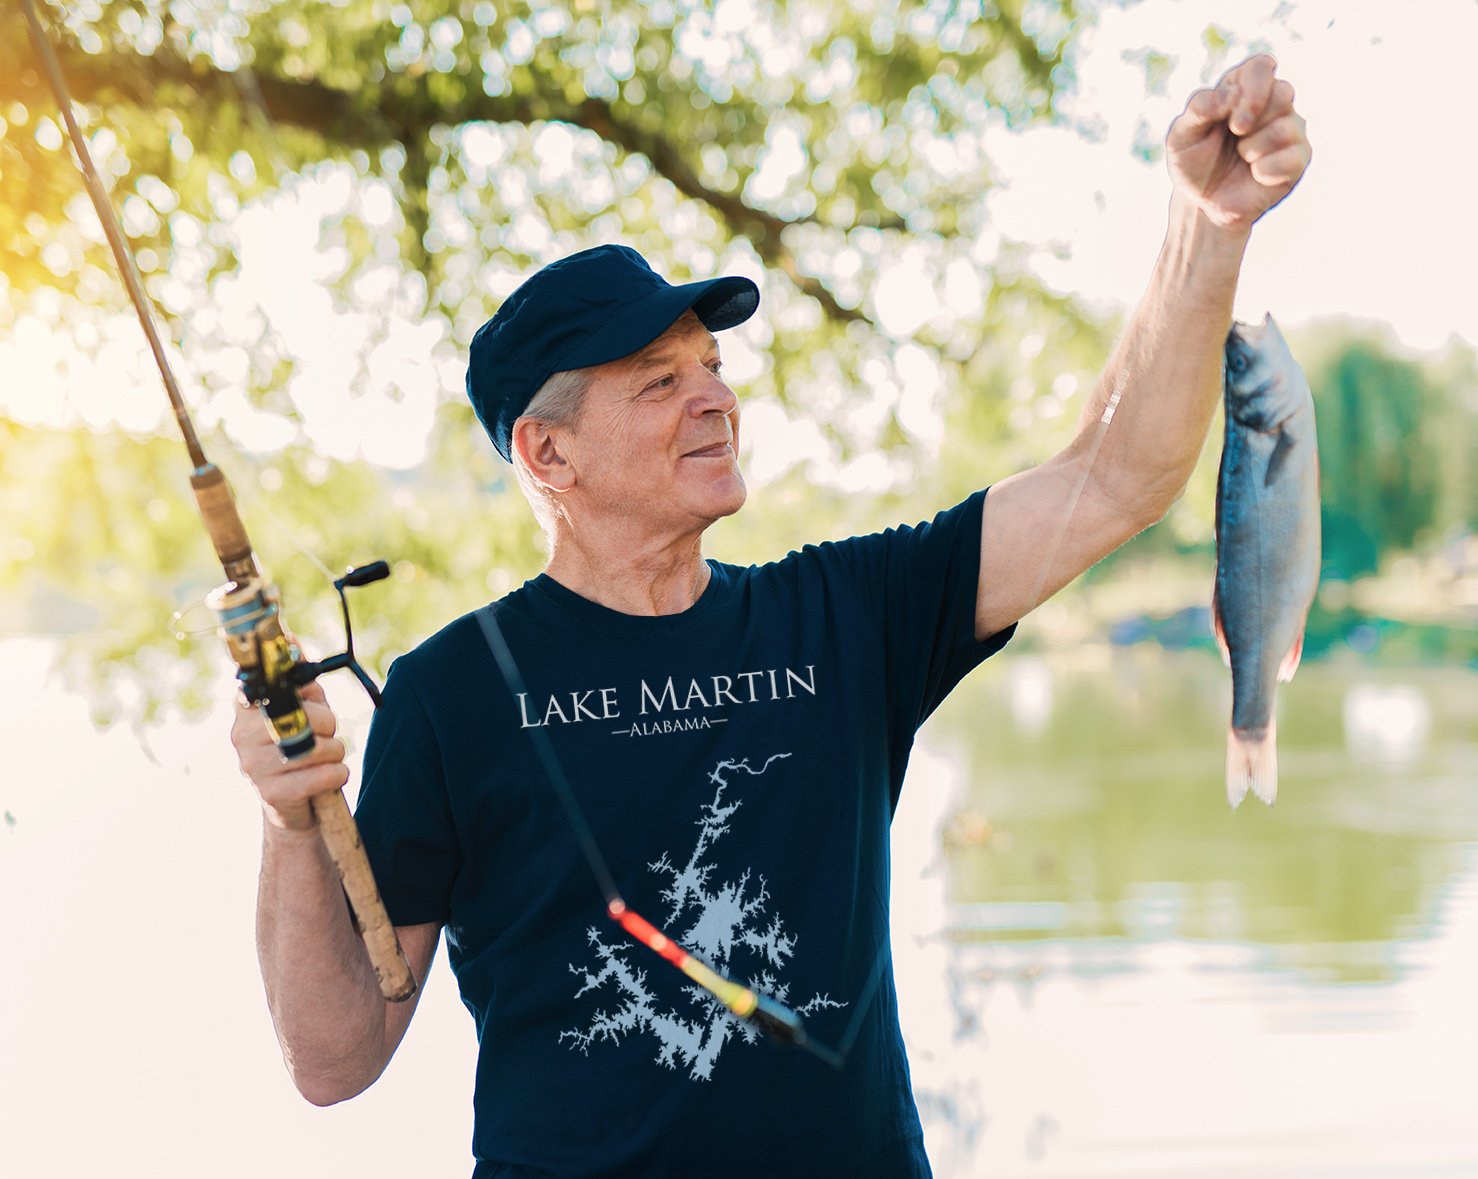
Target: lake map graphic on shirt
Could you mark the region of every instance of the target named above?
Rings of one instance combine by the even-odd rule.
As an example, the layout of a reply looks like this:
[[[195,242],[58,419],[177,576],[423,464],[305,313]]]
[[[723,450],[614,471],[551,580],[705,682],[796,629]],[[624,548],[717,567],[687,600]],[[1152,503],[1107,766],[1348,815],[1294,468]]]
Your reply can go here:
[[[719,761],[707,777],[715,789],[712,801],[699,809],[697,842],[681,865],[666,851],[647,868],[669,882],[660,895],[667,908],[653,922],[689,952],[720,973],[766,993],[804,1016],[847,1005],[820,993],[796,1007],[781,974],[798,941],[786,931],[782,916],[771,912],[766,878],[747,868],[735,879],[714,881],[718,866],[709,858],[716,844],[728,834],[743,801],[724,801],[732,781],[741,776],[759,777],[791,754],[779,752],[756,767],[747,759]],[[585,1026],[560,1032],[559,1041],[584,1053],[636,1036],[649,1036],[654,1043],[657,1063],[669,1069],[684,1069],[694,1081],[709,1080],[726,1045],[736,1041],[752,1045],[762,1033],[756,1027],[734,1016],[705,990],[693,984],[684,988],[682,1004],[664,1010],[646,981],[649,950],[619,936],[609,941],[593,926],[586,933],[595,960],[589,965],[570,964],[570,971],[581,980],[574,998],[588,1001],[592,995],[617,1005],[592,1010]]]

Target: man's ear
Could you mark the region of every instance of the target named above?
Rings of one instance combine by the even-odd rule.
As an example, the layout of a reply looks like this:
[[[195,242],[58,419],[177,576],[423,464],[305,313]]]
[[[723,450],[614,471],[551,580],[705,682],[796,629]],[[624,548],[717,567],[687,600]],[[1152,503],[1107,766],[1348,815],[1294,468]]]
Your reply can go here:
[[[534,479],[540,484],[556,492],[566,491],[575,484],[575,472],[563,445],[563,431],[557,432],[546,423],[536,418],[522,417],[515,422],[511,440],[513,447]]]

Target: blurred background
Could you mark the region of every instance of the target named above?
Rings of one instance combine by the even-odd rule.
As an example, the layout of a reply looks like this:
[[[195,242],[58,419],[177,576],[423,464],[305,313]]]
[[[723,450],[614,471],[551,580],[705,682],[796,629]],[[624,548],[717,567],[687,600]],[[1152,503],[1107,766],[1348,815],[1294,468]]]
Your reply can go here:
[[[44,7],[89,140],[131,241],[208,453],[233,481],[254,541],[282,588],[289,622],[315,657],[343,645],[333,574],[383,556],[392,579],[359,592],[355,645],[376,673],[441,625],[539,571],[537,529],[461,393],[468,339],[526,274],[557,256],[608,240],[635,245],[671,280],[746,273],[762,286],[762,314],[723,337],[725,371],[743,398],[749,506],[711,531],[710,556],[763,561],[805,543],[919,519],[1059,449],[1155,259],[1169,195],[1160,140],[1190,93],[1254,50],[1274,51],[1308,121],[1316,158],[1300,190],[1257,228],[1237,302],[1241,318],[1277,315],[1314,387],[1320,430],[1325,565],[1299,675],[1279,695],[1279,807],[1227,812],[1222,781],[1230,687],[1208,624],[1218,424],[1188,494],[1169,516],[1038,611],[926,726],[895,827],[896,970],[935,1173],[948,1176],[1478,1175],[1475,991],[1478,987],[1478,299],[1466,112],[1478,4],[1431,0],[1398,22],[1384,3],[1046,0],[572,1],[94,0]],[[7,1176],[467,1174],[473,1030],[440,960],[410,1035],[386,1077],[356,1102],[322,1112],[295,1097],[278,1060],[251,949],[258,813],[228,745],[232,678],[201,599],[220,577],[187,491],[188,462],[14,4],[4,5],[0,57],[0,1168]],[[358,757],[370,706],[348,681],[326,683]]]

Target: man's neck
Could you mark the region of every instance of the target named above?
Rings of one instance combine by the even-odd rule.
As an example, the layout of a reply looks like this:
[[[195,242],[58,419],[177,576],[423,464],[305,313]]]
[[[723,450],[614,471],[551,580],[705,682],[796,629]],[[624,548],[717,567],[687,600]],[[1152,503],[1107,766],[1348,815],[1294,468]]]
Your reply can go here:
[[[560,529],[553,540],[551,556],[544,572],[571,591],[619,613],[646,616],[678,614],[692,607],[706,589],[711,573],[701,551],[701,532],[662,542],[607,535],[593,542]]]

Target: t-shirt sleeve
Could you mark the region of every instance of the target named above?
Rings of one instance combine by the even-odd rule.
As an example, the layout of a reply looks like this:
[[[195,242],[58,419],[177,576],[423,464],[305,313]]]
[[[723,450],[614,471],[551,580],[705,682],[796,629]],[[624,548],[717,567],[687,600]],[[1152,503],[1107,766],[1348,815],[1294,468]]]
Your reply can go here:
[[[980,565],[981,526],[985,489],[950,509],[917,526],[905,526],[839,543],[838,554],[846,563],[866,609],[881,629],[891,713],[908,737],[925,720],[968,672],[1005,645],[1015,631],[1015,624],[981,641],[974,636]]]
[[[382,701],[372,720],[364,757],[363,780],[356,812],[356,821],[385,906],[394,926],[449,921],[452,893],[463,860],[448,796],[437,733],[411,677],[396,663],[387,678]]]

